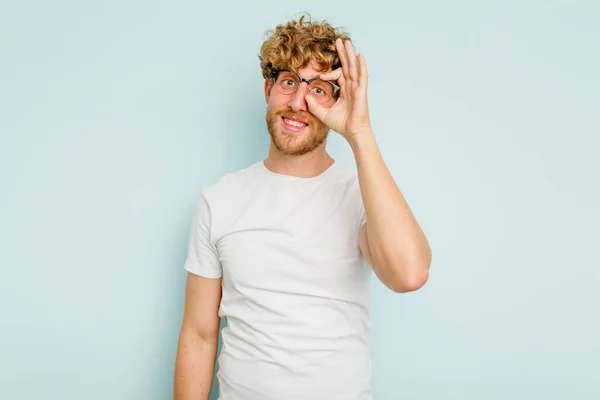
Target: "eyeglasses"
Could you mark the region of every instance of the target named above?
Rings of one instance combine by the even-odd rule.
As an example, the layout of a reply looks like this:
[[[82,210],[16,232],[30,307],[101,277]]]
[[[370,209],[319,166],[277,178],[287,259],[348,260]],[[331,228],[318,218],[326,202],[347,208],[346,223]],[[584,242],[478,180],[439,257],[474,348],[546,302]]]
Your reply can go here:
[[[308,85],[309,91],[319,103],[325,103],[330,100],[330,99],[339,95],[340,87],[330,81],[322,80],[317,77],[310,79],[304,79],[299,74],[286,70],[271,70],[271,76],[275,81],[274,87],[281,93],[285,95],[290,95],[296,92],[302,82],[306,82]]]

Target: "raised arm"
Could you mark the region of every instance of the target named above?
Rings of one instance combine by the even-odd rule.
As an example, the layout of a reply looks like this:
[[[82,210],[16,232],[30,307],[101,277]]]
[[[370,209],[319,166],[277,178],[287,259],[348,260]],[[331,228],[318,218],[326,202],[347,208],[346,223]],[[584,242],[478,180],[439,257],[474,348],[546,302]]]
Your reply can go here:
[[[367,223],[362,227],[359,237],[360,248],[379,279],[388,287],[396,292],[406,292],[416,290],[423,286],[428,279],[432,256],[428,241],[383,160],[371,128],[367,97],[368,75],[365,58],[362,54],[356,55],[351,41],[336,40],[336,47],[342,66],[336,70],[320,75],[320,79],[337,80],[340,90],[340,96],[331,107],[321,105],[308,94],[306,99],[310,111],[329,127],[343,136],[349,143],[354,153],[357,166],[359,182],[367,219]],[[404,133],[395,132],[398,136]]]

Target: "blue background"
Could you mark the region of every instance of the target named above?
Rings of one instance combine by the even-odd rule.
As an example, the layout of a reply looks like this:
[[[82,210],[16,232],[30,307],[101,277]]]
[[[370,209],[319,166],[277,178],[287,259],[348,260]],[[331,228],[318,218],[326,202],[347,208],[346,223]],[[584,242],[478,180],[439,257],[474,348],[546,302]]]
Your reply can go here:
[[[430,282],[418,292],[398,296],[373,280],[373,387],[376,400],[423,399],[600,399],[600,254],[599,121],[600,7],[593,1],[413,2],[306,1],[294,4],[273,1],[233,2],[157,1],[36,1],[3,2],[0,8],[0,335],[0,399],[154,400],[171,398],[176,344],[183,310],[184,262],[192,214],[202,188],[221,176],[265,157],[268,148],[262,80],[257,56],[265,31],[303,11],[346,28],[366,58],[370,75],[369,93],[373,127],[387,163],[429,239],[433,252]],[[348,145],[335,133],[328,144],[332,155],[344,163],[354,162]]]

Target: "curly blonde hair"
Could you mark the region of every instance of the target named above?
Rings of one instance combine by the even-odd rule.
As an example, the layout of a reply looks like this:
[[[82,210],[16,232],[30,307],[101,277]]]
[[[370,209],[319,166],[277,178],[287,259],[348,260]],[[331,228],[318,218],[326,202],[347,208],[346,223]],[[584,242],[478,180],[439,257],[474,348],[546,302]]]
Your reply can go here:
[[[263,77],[273,84],[272,71],[284,69],[296,72],[309,65],[310,61],[315,61],[322,71],[339,68],[341,64],[335,46],[336,39],[350,40],[350,35],[339,28],[335,28],[326,21],[312,22],[309,15],[302,15],[298,21],[294,20],[278,26],[273,30],[267,30],[268,39],[261,46],[259,58]]]

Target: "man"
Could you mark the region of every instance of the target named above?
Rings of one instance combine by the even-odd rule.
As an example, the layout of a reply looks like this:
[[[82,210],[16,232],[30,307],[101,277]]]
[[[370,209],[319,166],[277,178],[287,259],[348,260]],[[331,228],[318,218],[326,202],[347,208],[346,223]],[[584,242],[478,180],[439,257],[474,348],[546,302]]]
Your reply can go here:
[[[262,46],[260,56],[267,107],[266,120],[271,139],[268,157],[244,169],[227,175],[203,191],[192,225],[186,266],[187,276],[184,318],[179,339],[175,372],[175,400],[209,399],[217,350],[220,316],[228,323],[222,331],[223,348],[219,359],[219,400],[371,400],[370,381],[368,280],[371,271],[393,292],[415,291],[427,281],[431,255],[428,243],[381,157],[370,124],[367,102],[367,68],[363,55],[356,56],[348,35],[324,22],[315,24],[302,18],[277,27]],[[344,166],[330,157],[325,148],[329,129],[339,133],[348,141],[356,160],[356,169]]]

